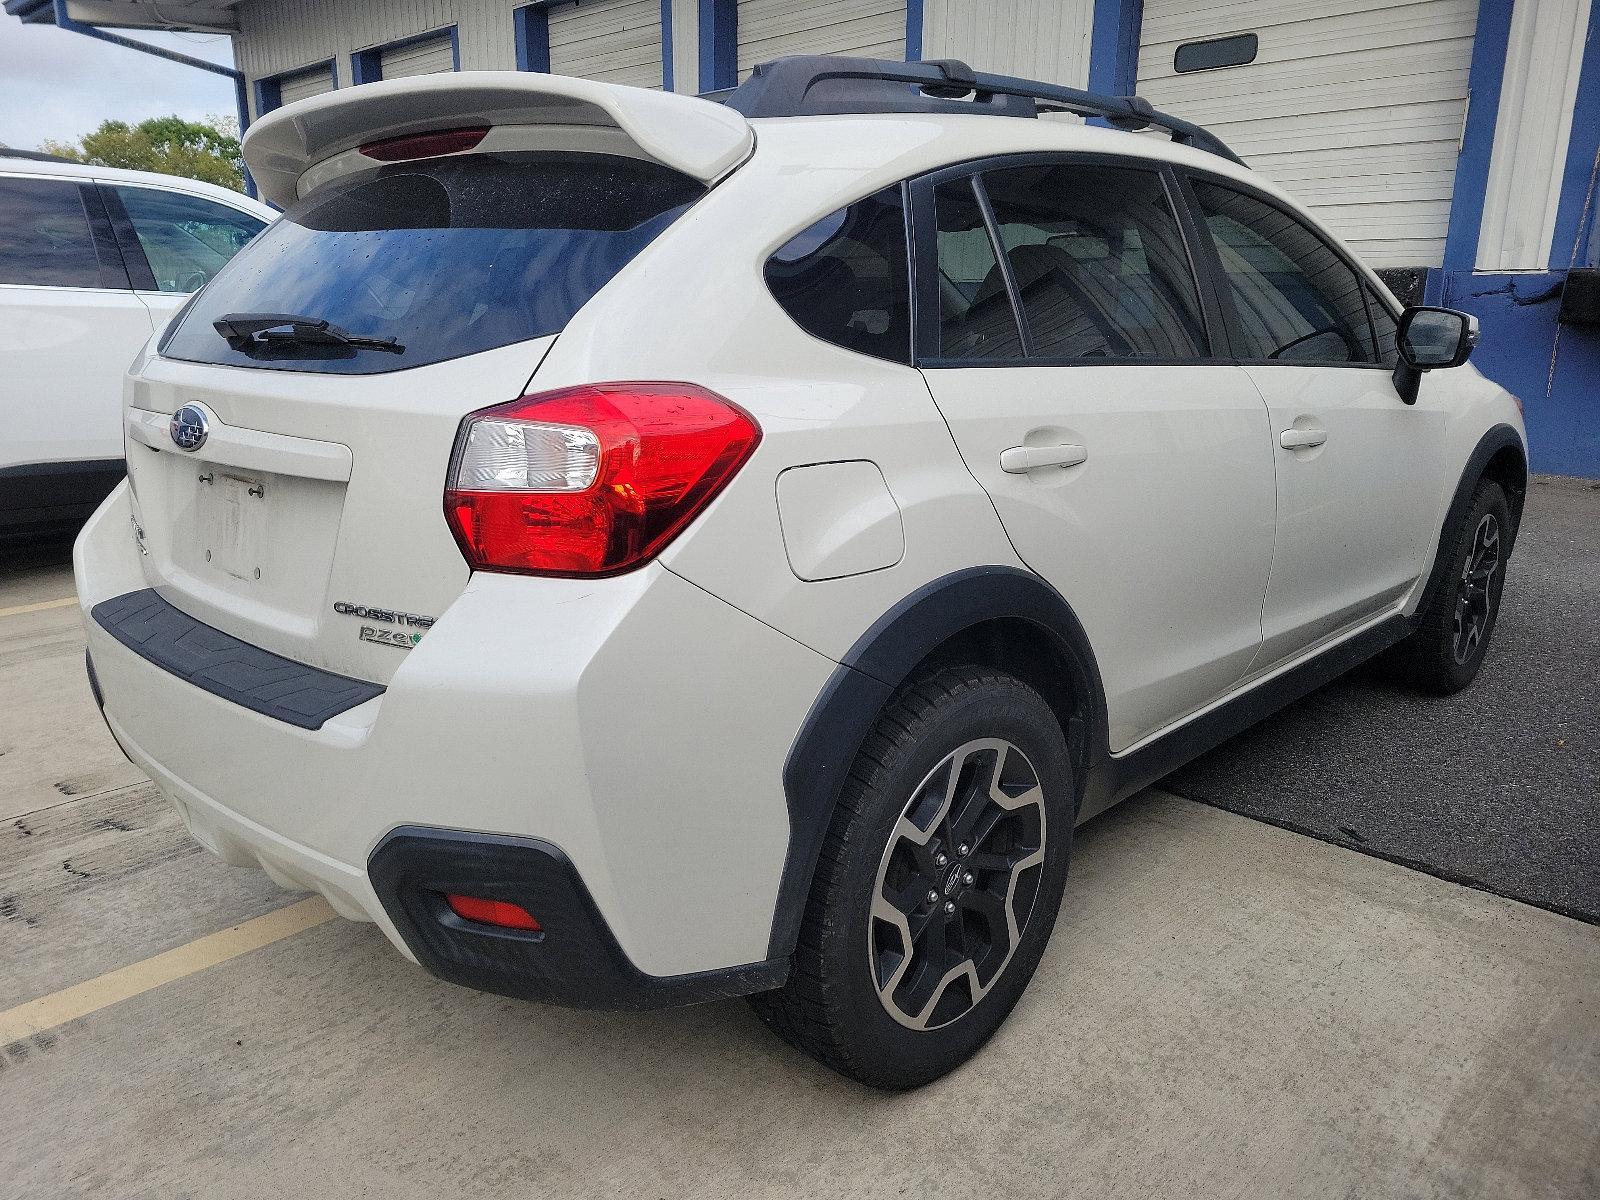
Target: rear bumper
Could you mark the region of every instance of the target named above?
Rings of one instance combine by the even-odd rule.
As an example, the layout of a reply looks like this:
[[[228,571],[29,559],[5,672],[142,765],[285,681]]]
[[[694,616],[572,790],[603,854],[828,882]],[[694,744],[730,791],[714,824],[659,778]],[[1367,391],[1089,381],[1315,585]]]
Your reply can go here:
[[[787,960],[757,962],[731,968],[667,977],[649,976],[638,970],[620,947],[573,864],[559,848],[542,840],[406,827],[391,831],[376,848],[368,864],[368,877],[387,913],[416,960],[443,979],[475,989],[575,1007],[615,1009],[638,1009],[680,1005],[750,994],[781,986],[787,975]],[[494,927],[460,919],[442,899],[446,892],[514,902],[538,917],[544,927],[537,933]]]
[[[793,735],[834,664],[657,566],[598,582],[478,576],[404,661],[384,692],[304,728],[247,707],[146,659],[87,614],[103,602],[150,587],[129,531],[128,499],[118,491],[85,527],[74,556],[92,663],[108,724],[128,755],[156,781],[201,843],[231,863],[260,866],[286,886],[317,890],[347,917],[374,921],[404,953],[446,978],[478,988],[572,1004],[632,1007],[686,1002],[775,986],[784,968],[765,962],[789,833],[781,770]],[[417,897],[446,875],[472,895],[507,881],[563,915],[561,937],[535,907],[551,936],[535,948],[429,917]],[[492,868],[483,880],[460,877],[471,861]]]

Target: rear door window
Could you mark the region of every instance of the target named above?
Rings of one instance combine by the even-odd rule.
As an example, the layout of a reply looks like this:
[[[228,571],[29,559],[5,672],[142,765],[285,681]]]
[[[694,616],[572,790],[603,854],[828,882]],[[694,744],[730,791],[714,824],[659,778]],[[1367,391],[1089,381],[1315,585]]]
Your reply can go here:
[[[1197,287],[1181,232],[1160,176],[1156,172],[1082,163],[1060,163],[988,171],[981,176],[1022,309],[1032,357],[1049,361],[1106,360],[1191,360],[1204,358],[1208,352]]]
[[[112,190],[125,209],[159,291],[180,293],[193,292],[210,280],[245,245],[266,226],[266,222],[219,203],[202,198],[154,188],[115,185]]]
[[[102,287],[101,267],[80,187],[76,181],[0,177],[0,284],[93,288]]]
[[[969,177],[940,183],[935,191],[937,285],[939,302],[938,358],[953,360],[1015,360],[1023,358],[1023,347],[1005,275],[998,260],[988,226]]]
[[[161,348],[166,356],[197,362],[347,374],[379,373],[442,361],[558,332],[589,299],[706,190],[695,180],[656,164],[611,156],[545,152],[464,155],[385,166],[323,186],[293,205],[206,286]],[[401,349],[393,353],[304,340],[280,340],[239,347],[215,331],[213,321],[239,313],[269,313],[323,320],[360,339],[393,339]]]

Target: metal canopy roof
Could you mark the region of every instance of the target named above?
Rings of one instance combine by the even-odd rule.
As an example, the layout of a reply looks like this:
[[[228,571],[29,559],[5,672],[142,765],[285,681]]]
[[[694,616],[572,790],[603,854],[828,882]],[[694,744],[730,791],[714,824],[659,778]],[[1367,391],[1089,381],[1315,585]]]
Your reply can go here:
[[[218,33],[238,32],[238,24],[233,10],[241,0],[66,0],[66,14],[71,20],[94,26],[147,30],[171,30]],[[4,12],[30,24],[55,24],[55,0],[4,0]]]

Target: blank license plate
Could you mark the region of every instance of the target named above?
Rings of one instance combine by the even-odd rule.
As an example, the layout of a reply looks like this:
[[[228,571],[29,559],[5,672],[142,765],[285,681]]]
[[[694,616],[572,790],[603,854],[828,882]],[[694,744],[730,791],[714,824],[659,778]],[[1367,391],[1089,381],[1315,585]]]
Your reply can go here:
[[[255,580],[261,578],[261,548],[265,543],[267,520],[267,501],[263,483],[231,476],[217,475],[214,484],[202,488],[206,557],[212,567],[241,580]]]

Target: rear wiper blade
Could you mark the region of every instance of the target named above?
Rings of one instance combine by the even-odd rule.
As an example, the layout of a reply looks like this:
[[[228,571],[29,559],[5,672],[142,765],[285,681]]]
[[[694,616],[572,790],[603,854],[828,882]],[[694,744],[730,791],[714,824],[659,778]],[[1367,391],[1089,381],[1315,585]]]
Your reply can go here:
[[[272,313],[231,313],[213,321],[213,328],[236,350],[272,343],[293,343],[333,345],[403,354],[405,347],[393,337],[370,337],[350,333],[324,319],[292,314]]]

